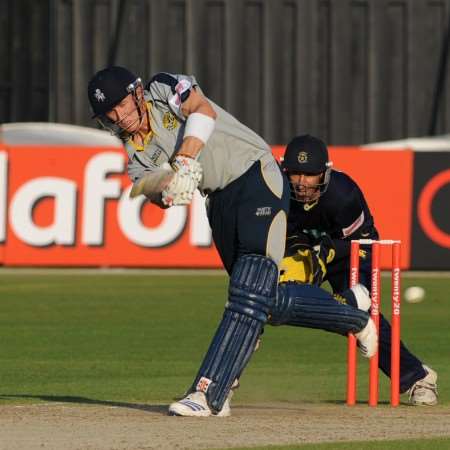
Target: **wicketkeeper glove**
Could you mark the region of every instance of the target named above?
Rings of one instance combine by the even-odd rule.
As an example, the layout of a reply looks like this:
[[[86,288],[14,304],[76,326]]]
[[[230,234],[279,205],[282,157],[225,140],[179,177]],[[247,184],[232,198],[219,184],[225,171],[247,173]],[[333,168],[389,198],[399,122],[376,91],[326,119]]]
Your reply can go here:
[[[309,284],[313,282],[312,261],[312,252],[310,248],[306,248],[302,249],[297,249],[294,254],[283,258],[280,264],[280,272],[279,281],[280,283],[287,282],[295,282],[305,284]]]
[[[331,263],[334,259],[336,253],[334,245],[332,239],[328,235],[324,235],[318,244],[314,246],[314,250],[312,258],[313,260],[312,264],[313,268],[313,284],[321,285],[326,275],[327,271],[327,265]]]
[[[300,233],[288,236],[286,240],[286,246],[285,255],[280,264],[280,273],[279,282],[294,282],[308,284],[312,282],[313,273],[312,266],[312,254],[313,250],[309,243],[309,239],[304,233]]]

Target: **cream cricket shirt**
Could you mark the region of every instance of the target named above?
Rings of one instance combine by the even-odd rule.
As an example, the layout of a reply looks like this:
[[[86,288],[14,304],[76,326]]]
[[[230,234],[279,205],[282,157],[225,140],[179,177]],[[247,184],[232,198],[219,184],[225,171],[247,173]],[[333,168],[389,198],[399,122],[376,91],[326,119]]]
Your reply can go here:
[[[147,138],[143,148],[138,148],[130,141],[125,143],[129,159],[128,168],[128,174],[133,182],[141,178],[147,171],[151,171],[168,161],[175,155],[182,143],[186,119],[181,112],[181,105],[187,98],[191,89],[195,87],[200,90],[194,77],[182,75],[172,75],[165,73],[159,73],[153,77],[146,87],[145,96],[148,106],[152,132]],[[254,162],[264,157],[271,157],[271,149],[263,139],[224,110],[208,99],[217,114],[215,129],[207,144],[202,150],[198,159],[203,168],[203,177],[198,189],[205,195],[223,188],[247,171]]]

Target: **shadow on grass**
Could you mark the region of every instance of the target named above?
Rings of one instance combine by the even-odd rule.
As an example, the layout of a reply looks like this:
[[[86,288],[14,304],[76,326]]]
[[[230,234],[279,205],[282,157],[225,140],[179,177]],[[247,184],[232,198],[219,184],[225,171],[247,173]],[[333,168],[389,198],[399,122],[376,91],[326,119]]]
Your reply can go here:
[[[168,405],[157,405],[141,404],[126,402],[110,401],[93,399],[75,396],[62,396],[42,395],[20,394],[0,394],[0,400],[23,399],[37,399],[48,402],[71,403],[93,405],[98,405],[112,407],[126,408],[144,411],[159,413],[163,415],[167,415]]]

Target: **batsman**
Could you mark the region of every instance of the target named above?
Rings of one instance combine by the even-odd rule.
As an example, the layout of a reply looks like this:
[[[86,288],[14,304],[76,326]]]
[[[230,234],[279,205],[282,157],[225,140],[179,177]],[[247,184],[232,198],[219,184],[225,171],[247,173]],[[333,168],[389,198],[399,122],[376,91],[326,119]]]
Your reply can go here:
[[[273,156],[269,145],[259,136],[205,96],[194,76],[161,72],[156,74],[144,85],[141,79],[124,67],[113,66],[101,70],[94,75],[88,86],[88,95],[95,117],[99,124],[122,139],[128,156],[128,173],[133,185],[131,197],[142,197],[163,208],[189,204],[197,188],[207,199],[207,210],[214,241],[230,278],[227,301],[215,333],[187,395],[169,406],[169,415],[198,417],[230,415],[225,403],[234,379],[245,369],[275,301],[278,283],[279,263],[284,254],[289,195],[288,181]]]

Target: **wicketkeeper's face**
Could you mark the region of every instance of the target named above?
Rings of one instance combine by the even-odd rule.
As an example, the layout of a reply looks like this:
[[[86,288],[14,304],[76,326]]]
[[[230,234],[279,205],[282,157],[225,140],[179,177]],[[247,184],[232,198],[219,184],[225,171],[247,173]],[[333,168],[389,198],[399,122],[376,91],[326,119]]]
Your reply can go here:
[[[290,172],[289,177],[294,193],[296,200],[297,200],[303,203],[309,203],[318,199],[320,195],[320,188],[322,184],[323,177],[323,173],[317,174],[311,174],[296,172]]]

